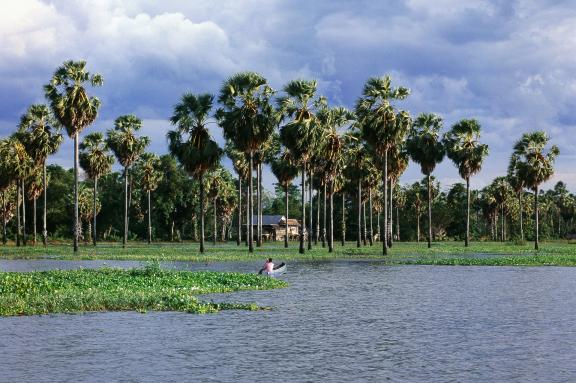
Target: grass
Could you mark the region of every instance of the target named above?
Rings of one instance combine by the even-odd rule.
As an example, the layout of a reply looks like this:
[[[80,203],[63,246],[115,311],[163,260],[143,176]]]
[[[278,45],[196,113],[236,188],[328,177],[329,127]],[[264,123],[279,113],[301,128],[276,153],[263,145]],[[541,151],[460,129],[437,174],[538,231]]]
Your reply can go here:
[[[533,244],[529,242],[524,244],[493,242],[472,242],[469,248],[465,248],[462,242],[436,242],[429,250],[424,242],[396,242],[387,257],[382,257],[382,243],[357,248],[355,243],[349,241],[344,248],[337,242],[334,253],[330,253],[319,245],[302,255],[298,253],[298,243],[292,242],[287,250],[282,243],[265,243],[261,248],[255,247],[255,253],[249,254],[244,244],[238,247],[234,243],[207,245],[205,254],[199,254],[197,243],[156,243],[149,245],[139,242],[131,242],[126,249],[115,243],[104,243],[94,247],[86,245],[80,248],[79,254],[73,254],[71,246],[67,244],[49,245],[46,249],[42,245],[22,247],[8,246],[0,247],[0,259],[36,259],[47,258],[77,260],[124,260],[147,261],[154,259],[162,261],[181,261],[204,262],[229,261],[260,261],[267,256],[284,261],[298,260],[347,259],[365,258],[372,259],[381,259],[392,264],[470,265],[543,265],[576,266],[576,245],[563,241],[551,241],[541,243],[541,249],[537,252],[533,250]]]
[[[254,304],[221,303],[203,302],[196,298],[197,294],[266,289],[285,287],[286,283],[277,279],[246,274],[232,273],[173,271],[162,270],[158,265],[139,269],[126,270],[114,269],[99,269],[61,270],[34,272],[0,272],[0,316],[33,315],[55,313],[75,313],[97,311],[180,311],[192,313],[210,313],[225,309],[239,309],[254,310],[263,309]]]

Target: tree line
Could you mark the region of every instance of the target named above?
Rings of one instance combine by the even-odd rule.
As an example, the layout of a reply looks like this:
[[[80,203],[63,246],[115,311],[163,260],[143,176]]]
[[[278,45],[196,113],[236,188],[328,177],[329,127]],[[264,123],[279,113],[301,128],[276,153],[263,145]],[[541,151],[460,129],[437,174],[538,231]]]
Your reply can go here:
[[[238,245],[245,241],[249,251],[263,244],[262,215],[273,211],[300,220],[299,251],[303,253],[319,241],[332,253],[336,234],[344,245],[347,234],[355,237],[357,246],[381,242],[383,255],[400,238],[432,241],[445,238],[462,239],[467,247],[471,237],[507,240],[513,235],[523,242],[526,229],[537,250],[540,232],[549,237],[570,233],[573,228],[574,197],[561,182],[552,191],[542,192],[539,186],[552,177],[559,150],[542,131],[524,133],[514,146],[507,173],[482,190],[470,190],[470,178],[480,171],[489,147],[481,142],[481,124],[475,119],[462,119],[445,131],[440,115],[425,112],[413,117],[398,105],[411,94],[408,88],[393,85],[390,76],[368,78],[353,110],[329,105],[328,100],[317,92],[316,80],[291,80],[280,91],[274,90],[263,76],[253,72],[239,72],[224,81],[218,95],[185,93],[174,107],[166,137],[170,154],[162,157],[146,152],[151,139],[138,134],[143,122],[135,115],[120,115],[106,134],[95,132],[79,137],[97,118],[101,102],[89,93],[90,88],[103,85],[103,76],[88,72],[85,61],[66,61],[43,88],[48,104],[31,105],[22,117],[16,133],[0,141],[0,188],[2,200],[3,243],[7,241],[8,224],[15,215],[16,245],[27,245],[27,220],[32,219],[32,241],[37,242],[36,210],[37,200],[42,199],[42,241],[46,246],[48,235],[48,214],[53,203],[70,214],[53,211],[52,228],[65,237],[69,236],[57,217],[73,216],[72,231],[75,252],[82,237],[96,245],[98,238],[121,238],[125,247],[131,233],[147,240],[185,238],[189,234],[200,243],[200,252],[204,252],[208,221],[213,241],[235,238]],[[441,194],[433,173],[436,167],[446,157],[453,162],[464,182]],[[63,142],[63,131],[74,140],[74,167],[70,173],[46,162]],[[398,183],[411,158],[420,167],[424,181],[404,187]],[[262,186],[262,166],[267,163],[277,179],[277,194],[266,202],[266,192]],[[222,129],[226,144],[221,148],[211,135],[208,125],[214,122]],[[49,202],[50,189],[58,180],[73,190],[63,190]],[[236,177],[220,164],[225,155],[231,159]],[[115,160],[122,166],[122,173],[111,172]],[[539,210],[552,219],[541,223]],[[425,235],[421,233],[421,218],[426,217]],[[86,180],[79,180],[79,167],[84,170]],[[32,213],[26,211],[26,200],[32,202]],[[292,184],[300,176],[300,191]],[[104,230],[97,230],[104,219]],[[122,210],[122,222],[117,221]]]

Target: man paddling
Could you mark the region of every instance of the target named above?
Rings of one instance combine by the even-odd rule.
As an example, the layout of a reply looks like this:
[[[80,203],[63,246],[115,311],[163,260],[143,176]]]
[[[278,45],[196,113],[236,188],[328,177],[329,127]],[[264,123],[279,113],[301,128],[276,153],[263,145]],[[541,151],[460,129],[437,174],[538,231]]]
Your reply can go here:
[[[272,260],[272,258],[268,258],[265,262],[264,267],[260,270],[259,274],[263,273],[264,272],[267,274],[273,272],[274,268],[274,264]]]

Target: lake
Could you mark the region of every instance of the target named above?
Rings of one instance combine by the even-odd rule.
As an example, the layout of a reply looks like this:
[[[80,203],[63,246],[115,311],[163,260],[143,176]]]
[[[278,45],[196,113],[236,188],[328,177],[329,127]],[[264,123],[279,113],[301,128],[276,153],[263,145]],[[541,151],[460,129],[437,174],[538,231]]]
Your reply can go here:
[[[288,289],[208,295],[201,299],[218,301],[251,302],[274,307],[270,312],[224,311],[217,314],[199,315],[166,312],[141,314],[130,312],[0,318],[0,382],[23,381],[156,382],[160,381],[237,382],[347,382],[351,381],[382,382],[559,382],[576,381],[576,268],[548,267],[478,267],[388,266],[376,261],[325,261],[321,262],[292,262],[283,278],[291,285]],[[0,261],[0,270],[17,271],[103,266],[134,267],[139,262],[42,260],[38,261]],[[254,272],[260,264],[250,262],[207,264],[172,262],[163,267],[193,270],[226,270]]]

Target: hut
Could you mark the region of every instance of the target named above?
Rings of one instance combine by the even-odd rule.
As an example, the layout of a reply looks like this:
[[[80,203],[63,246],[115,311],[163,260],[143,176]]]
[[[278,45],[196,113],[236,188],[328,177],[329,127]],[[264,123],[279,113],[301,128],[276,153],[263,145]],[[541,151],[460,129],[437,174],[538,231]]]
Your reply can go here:
[[[283,241],[286,234],[287,234],[289,240],[298,239],[300,222],[296,219],[288,219],[286,223],[286,217],[282,215],[262,215],[262,236],[264,241]],[[258,216],[254,215],[252,219],[253,229],[254,233],[256,233],[257,229]]]

